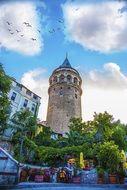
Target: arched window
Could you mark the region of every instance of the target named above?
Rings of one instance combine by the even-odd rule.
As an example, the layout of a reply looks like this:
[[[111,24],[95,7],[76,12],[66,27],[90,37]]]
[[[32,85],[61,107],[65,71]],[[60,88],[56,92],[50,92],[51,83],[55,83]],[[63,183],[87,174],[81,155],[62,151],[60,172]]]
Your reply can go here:
[[[58,78],[57,80],[57,76],[54,76],[53,81],[56,82],[57,82]]]
[[[63,74],[61,74],[60,77],[59,81],[62,82],[64,82],[64,78],[65,78]]]
[[[81,86],[81,81],[79,81],[79,85]]]
[[[70,82],[72,81],[72,79],[71,75],[67,75],[67,81]]]
[[[75,76],[74,78],[74,83],[77,84],[78,82],[78,80]]]

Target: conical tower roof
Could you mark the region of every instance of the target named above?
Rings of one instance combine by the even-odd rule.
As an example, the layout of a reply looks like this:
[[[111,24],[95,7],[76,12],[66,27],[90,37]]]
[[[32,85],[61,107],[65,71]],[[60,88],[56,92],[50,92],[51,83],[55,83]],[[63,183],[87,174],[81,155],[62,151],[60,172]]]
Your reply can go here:
[[[62,66],[61,64],[59,68],[72,68],[70,63],[67,57],[66,57],[63,63],[62,62]]]

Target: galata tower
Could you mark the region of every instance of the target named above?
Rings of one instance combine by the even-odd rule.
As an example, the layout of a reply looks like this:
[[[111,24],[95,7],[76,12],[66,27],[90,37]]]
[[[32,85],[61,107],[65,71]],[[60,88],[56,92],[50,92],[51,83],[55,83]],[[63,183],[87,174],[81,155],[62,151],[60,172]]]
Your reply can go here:
[[[60,134],[64,136],[69,130],[68,126],[70,119],[74,117],[77,118],[81,118],[81,99],[82,91],[81,86],[82,80],[77,70],[73,68],[69,62],[67,57],[66,57],[62,65],[61,65],[56,69],[53,72],[49,79],[49,87],[48,91],[49,97],[48,103],[47,118],[47,126],[51,127],[52,131],[56,133]]]

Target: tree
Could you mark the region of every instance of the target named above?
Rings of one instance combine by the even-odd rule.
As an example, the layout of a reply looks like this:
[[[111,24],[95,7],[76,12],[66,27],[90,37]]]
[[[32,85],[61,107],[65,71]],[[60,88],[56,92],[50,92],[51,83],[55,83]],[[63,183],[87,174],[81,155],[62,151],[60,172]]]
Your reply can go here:
[[[114,141],[117,146],[118,144],[119,149],[122,150],[127,150],[126,134],[126,133],[124,125],[120,124],[117,126],[116,127],[113,132],[112,136],[112,140]]]
[[[94,118],[92,122],[92,124],[94,128],[96,131],[96,133],[99,129],[99,131],[102,135],[103,136],[103,140],[106,141],[110,139],[111,139],[112,134],[115,127],[117,123],[116,121],[115,123],[113,116],[108,113],[106,111],[103,113],[99,113],[98,115],[95,111],[94,116]]]
[[[4,70],[2,64],[0,64],[0,133],[4,133],[3,132],[7,127],[7,123],[10,113],[10,103],[8,99],[8,93],[11,87],[11,81],[10,77],[6,75]]]
[[[52,135],[51,129],[48,127],[42,126],[42,132],[39,133],[35,138],[35,143],[39,146],[53,146],[53,143],[54,141],[51,137],[51,133]]]
[[[33,115],[32,112],[31,112],[27,109],[21,109],[21,110],[17,112],[12,116],[11,121],[11,127],[15,130],[15,134],[17,134],[18,139],[19,137],[20,143],[19,141],[20,150],[19,157],[20,155],[20,158],[23,153],[23,147],[24,141],[28,136],[31,139],[33,139],[35,134],[37,130],[37,123],[36,119]]]
[[[112,141],[108,142],[104,142],[104,144],[100,144],[98,148],[98,151],[96,153],[100,166],[106,170],[111,172],[112,174],[117,172],[117,170],[118,166],[121,161],[121,152],[116,144]]]

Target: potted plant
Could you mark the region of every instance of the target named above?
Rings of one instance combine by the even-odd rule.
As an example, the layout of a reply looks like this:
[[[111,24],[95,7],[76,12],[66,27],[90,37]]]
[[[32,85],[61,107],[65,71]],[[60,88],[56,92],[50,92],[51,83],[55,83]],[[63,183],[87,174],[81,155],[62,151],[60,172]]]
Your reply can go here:
[[[43,182],[44,178],[44,170],[40,169],[35,176],[35,182]]]
[[[119,168],[117,172],[118,176],[118,181],[121,185],[122,184],[124,183],[125,171],[123,167]]]
[[[99,184],[103,184],[104,182],[104,169],[102,167],[98,166],[97,169],[98,180],[97,183]]]
[[[78,174],[78,170],[75,166],[74,169],[74,174],[72,178],[73,183],[80,183],[81,179],[80,180],[80,175]]]
[[[109,141],[111,142],[105,142],[98,147],[98,151],[99,150],[97,154],[97,157],[101,164],[101,166],[106,170],[104,171],[108,171],[109,180],[109,184],[110,183],[112,184],[117,183],[117,170],[121,159],[120,155],[120,151],[117,145],[115,145],[113,141]]]
[[[116,173],[117,175],[117,170],[112,168],[107,170],[109,171],[108,172],[109,176],[108,174],[109,178],[109,183],[114,184],[118,183],[117,182],[117,177]]]

